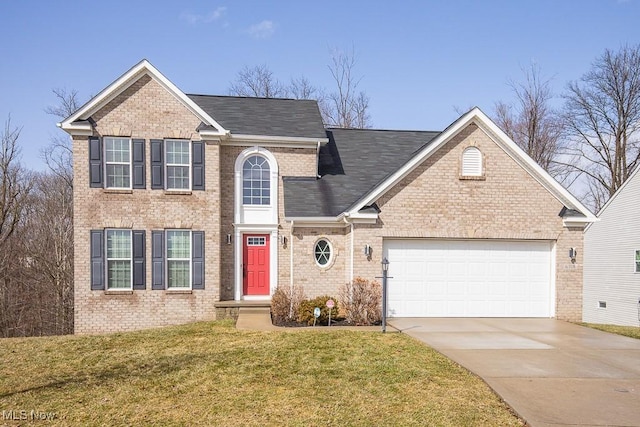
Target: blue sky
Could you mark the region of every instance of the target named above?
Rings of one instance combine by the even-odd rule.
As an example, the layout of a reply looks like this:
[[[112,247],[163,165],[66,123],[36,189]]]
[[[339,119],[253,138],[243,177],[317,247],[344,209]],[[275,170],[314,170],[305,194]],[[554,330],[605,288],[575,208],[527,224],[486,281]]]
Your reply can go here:
[[[456,112],[476,105],[492,116],[495,101],[510,101],[513,97],[506,80],[522,80],[522,69],[535,61],[545,76],[553,77],[553,88],[559,96],[568,81],[578,79],[605,48],[616,49],[623,44],[639,44],[640,0],[434,1],[189,1],[118,1],[4,0],[0,2],[0,119],[3,124],[10,113],[14,125],[23,127],[20,139],[25,166],[35,169],[44,169],[39,150],[57,133],[55,117],[46,114],[43,108],[56,103],[52,88],[76,89],[83,101],[97,93],[144,57],[150,61],[168,78],[186,93],[227,94],[230,83],[244,66],[266,65],[282,80],[304,76],[317,86],[333,89],[328,67],[332,49],[355,50],[357,60],[356,73],[362,76],[360,87],[370,98],[370,111],[374,128],[442,130],[460,115]]]

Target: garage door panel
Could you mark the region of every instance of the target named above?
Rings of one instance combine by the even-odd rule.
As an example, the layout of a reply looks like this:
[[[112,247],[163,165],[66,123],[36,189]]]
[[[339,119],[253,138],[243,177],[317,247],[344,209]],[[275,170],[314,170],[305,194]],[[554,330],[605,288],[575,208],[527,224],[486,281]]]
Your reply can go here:
[[[390,261],[389,298],[390,315],[399,317],[414,316],[444,317],[452,316],[503,317],[548,317],[552,315],[551,243],[535,241],[447,240],[385,240],[385,255]]]

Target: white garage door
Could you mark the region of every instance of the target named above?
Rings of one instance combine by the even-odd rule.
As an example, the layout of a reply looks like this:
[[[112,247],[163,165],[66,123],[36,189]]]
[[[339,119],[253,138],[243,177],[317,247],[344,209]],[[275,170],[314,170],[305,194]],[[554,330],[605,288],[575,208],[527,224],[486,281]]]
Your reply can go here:
[[[384,254],[389,261],[388,302],[389,316],[396,317],[553,317],[553,311],[551,242],[533,241],[457,240],[436,240],[414,239],[410,240],[385,240]]]

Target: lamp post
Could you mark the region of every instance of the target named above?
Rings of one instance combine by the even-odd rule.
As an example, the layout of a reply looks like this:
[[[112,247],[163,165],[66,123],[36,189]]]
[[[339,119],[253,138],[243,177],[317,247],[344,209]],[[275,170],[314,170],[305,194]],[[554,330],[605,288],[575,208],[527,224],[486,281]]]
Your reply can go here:
[[[386,257],[381,261],[382,267],[382,274],[383,272],[382,279],[383,280],[382,287],[382,332],[385,333],[386,331],[387,304],[387,282],[388,276],[389,262]]]

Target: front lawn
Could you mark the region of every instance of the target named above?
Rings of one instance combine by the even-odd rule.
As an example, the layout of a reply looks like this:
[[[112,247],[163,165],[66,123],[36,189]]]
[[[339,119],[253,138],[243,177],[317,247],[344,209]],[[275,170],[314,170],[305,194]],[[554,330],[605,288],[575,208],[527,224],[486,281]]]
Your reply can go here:
[[[326,426],[523,425],[481,380],[436,352],[403,334],[344,331],[287,333],[238,331],[228,322],[210,322],[131,333],[78,337],[13,338],[0,340],[0,424],[69,425],[175,425],[239,426],[254,425]],[[54,421],[44,423],[36,417],[54,413]],[[11,418],[26,418],[11,422]]]
[[[601,324],[583,323],[579,323],[583,326],[586,326],[595,329],[601,330],[607,332],[625,336],[633,338],[640,339],[640,327],[611,325]]]

